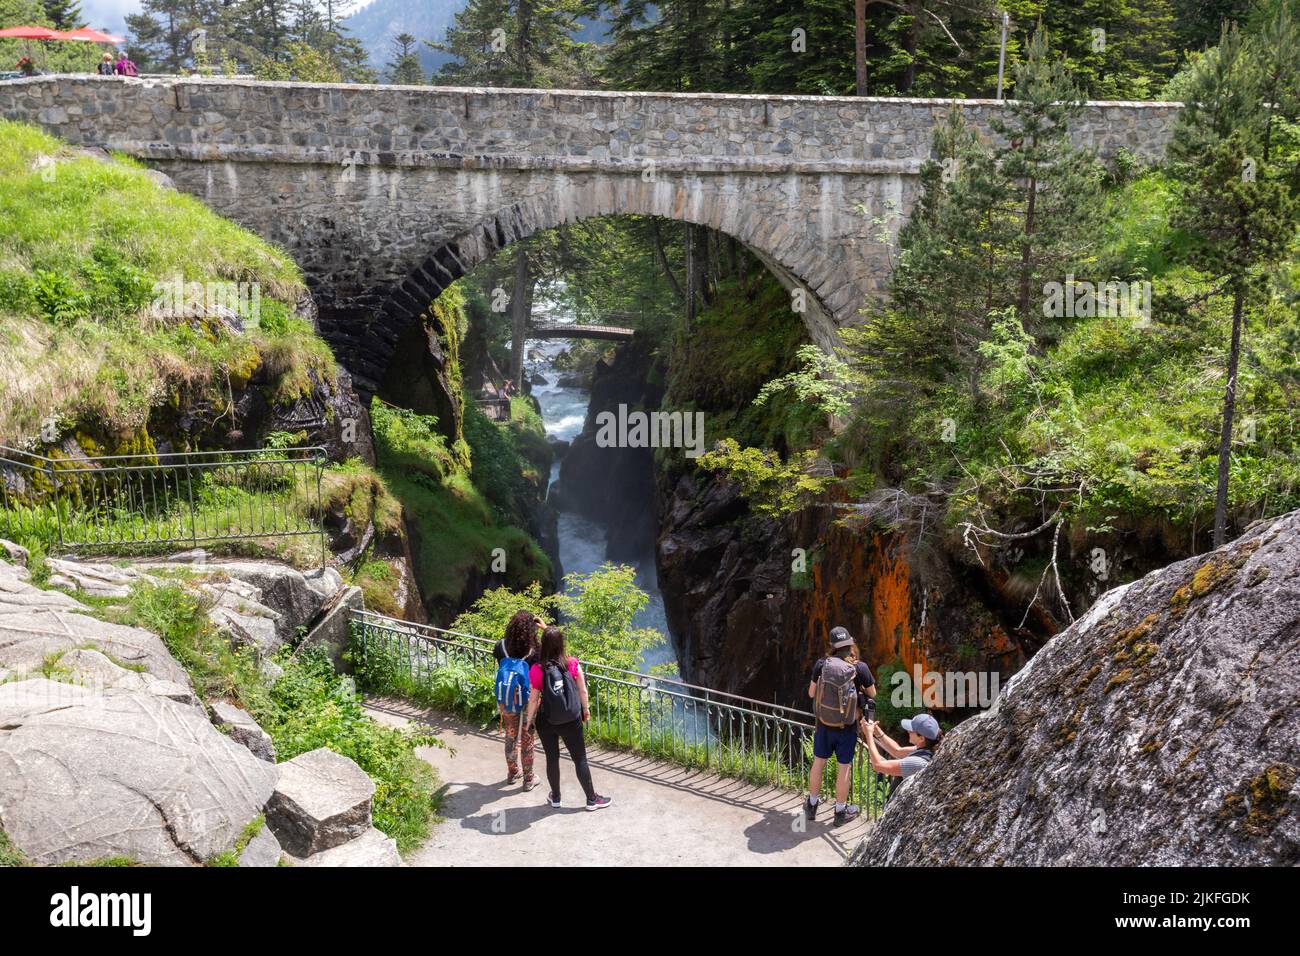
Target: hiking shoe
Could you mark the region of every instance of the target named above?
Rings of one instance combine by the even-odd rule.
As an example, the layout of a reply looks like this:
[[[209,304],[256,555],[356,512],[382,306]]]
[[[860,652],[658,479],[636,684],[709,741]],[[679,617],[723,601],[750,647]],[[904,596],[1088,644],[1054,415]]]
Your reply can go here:
[[[597,795],[585,802],[587,811],[594,811],[608,807],[612,803],[612,798],[605,796]]]
[[[562,805],[559,795],[552,793],[547,795],[547,803],[554,808],[560,808]]]
[[[811,797],[807,797],[803,807],[805,820],[809,822],[813,822],[821,801],[815,802],[812,801]]]
[[[523,787],[524,791],[531,791],[537,784],[537,779],[533,774],[529,774],[524,778]]]
[[[860,811],[858,806],[849,804],[842,810],[836,810],[834,816],[834,825],[837,826],[850,822],[859,816]]]

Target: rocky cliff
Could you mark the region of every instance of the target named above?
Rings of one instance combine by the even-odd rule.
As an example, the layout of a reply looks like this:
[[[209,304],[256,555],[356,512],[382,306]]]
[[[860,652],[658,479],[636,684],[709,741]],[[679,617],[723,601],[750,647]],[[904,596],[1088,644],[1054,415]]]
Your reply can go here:
[[[1034,632],[1019,627],[1020,614],[1004,610],[981,576],[939,554],[918,554],[904,535],[845,527],[833,502],[827,501],[778,520],[753,513],[734,485],[699,471],[683,475],[668,487],[657,548],[659,581],[680,666],[687,680],[750,697],[805,707],[807,676],[816,659],[826,654],[829,629],[842,624],[855,636],[864,659],[877,671],[895,662],[906,671],[976,671],[1009,677],[1023,664],[1035,641],[1021,638]]]
[[[556,508],[575,511],[604,525],[607,530],[607,556],[613,561],[643,556],[652,550],[656,532],[654,448],[604,448],[597,446],[597,417],[606,412],[617,415],[620,404],[630,410],[658,410],[664,390],[655,381],[656,352],[648,340],[639,338],[615,351],[611,359],[596,362],[591,383],[591,395],[583,431],[574,439],[561,461],[559,481],[551,499]]]
[[[332,568],[304,574],[284,565],[260,561],[209,561],[198,551],[172,562],[106,563],[48,560],[49,584],[66,590],[46,590],[34,585],[23,548],[0,541],[0,587],[0,846],[36,865],[104,861],[165,865],[277,866],[284,852],[296,866],[400,865],[395,843],[372,827],[373,782],[353,761],[321,747],[278,764],[273,739],[246,711],[224,699],[202,700],[196,685],[159,636],[148,630],[96,618],[85,597],[102,602],[128,596],[134,587],[179,582],[201,602],[217,635],[235,648],[248,648],[270,682],[281,668],[271,658],[290,638],[339,647],[347,628],[337,610],[356,606],[357,588],[346,588]]]
[[[1086,616],[1052,639],[1004,689],[994,708],[951,731],[931,765],[894,793],[879,824],[853,853],[851,865],[1295,865],[1299,863],[1300,687],[1296,663],[1300,648],[1300,511],[1269,522],[1260,522],[1238,540],[1214,552],[1177,563],[1103,595]]]

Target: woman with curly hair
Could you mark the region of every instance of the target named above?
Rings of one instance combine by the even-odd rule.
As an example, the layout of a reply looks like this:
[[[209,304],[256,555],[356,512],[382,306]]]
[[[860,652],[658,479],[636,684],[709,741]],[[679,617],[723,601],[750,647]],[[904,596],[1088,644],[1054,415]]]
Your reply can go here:
[[[525,724],[523,706],[528,700],[502,699],[502,686],[507,687],[506,694],[512,693],[512,686],[506,678],[503,682],[502,672],[517,666],[523,675],[523,693],[528,694],[527,679],[528,669],[536,662],[539,650],[538,634],[543,621],[530,611],[520,610],[513,615],[507,625],[504,638],[493,647],[493,655],[498,665],[498,707],[503,733],[508,778],[507,784],[513,783],[519,776],[521,763],[524,776],[523,788],[530,791],[537,784],[534,772],[535,742],[533,730]]]

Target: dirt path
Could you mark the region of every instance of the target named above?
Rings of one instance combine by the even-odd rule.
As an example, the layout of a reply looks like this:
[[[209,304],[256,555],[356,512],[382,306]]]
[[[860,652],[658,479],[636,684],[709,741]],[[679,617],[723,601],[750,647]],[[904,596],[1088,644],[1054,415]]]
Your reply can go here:
[[[864,820],[833,830],[827,802],[813,824],[803,827],[798,793],[751,785],[618,752],[591,750],[588,756],[598,791],[613,797],[613,806],[595,813],[585,812],[580,790],[567,757],[562,772],[564,807],[555,810],[545,804],[544,756],[538,751],[535,768],[542,783],[526,794],[519,783],[506,787],[501,735],[482,731],[460,719],[389,699],[371,699],[367,707],[376,718],[392,725],[421,721],[448,745],[444,748],[422,748],[420,754],[436,768],[444,785],[443,821],[423,847],[406,857],[409,865],[622,865],[715,866],[838,865],[867,831]]]

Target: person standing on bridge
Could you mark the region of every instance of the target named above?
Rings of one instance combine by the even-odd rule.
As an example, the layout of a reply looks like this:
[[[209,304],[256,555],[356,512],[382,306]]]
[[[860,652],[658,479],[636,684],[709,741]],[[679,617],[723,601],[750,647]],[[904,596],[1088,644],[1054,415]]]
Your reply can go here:
[[[592,811],[609,807],[612,798],[596,793],[587,761],[583,725],[590,717],[588,690],[578,658],[567,655],[563,633],[558,627],[547,627],[543,633],[539,663],[533,665],[530,672],[532,691],[528,706],[528,726],[535,725],[546,757],[546,771],[550,788],[547,803],[556,809],[561,806],[560,786],[559,743],[563,740],[586,796],[586,810]]]
[[[512,784],[519,776],[521,762],[524,776],[523,788],[527,792],[536,786],[536,778],[534,773],[535,741],[533,732],[523,711],[530,696],[526,687],[515,688],[518,683],[530,684],[529,669],[538,662],[539,646],[538,635],[543,621],[530,611],[520,610],[515,613],[507,625],[504,637],[492,649],[497,665],[496,685],[500,720],[503,733],[508,777],[507,784]]]
[[[856,818],[860,812],[857,806],[848,803],[852,765],[856,749],[859,718],[876,695],[875,681],[868,665],[858,659],[858,648],[846,628],[836,627],[831,630],[831,656],[818,660],[813,668],[807,694],[813,699],[816,722],[813,751],[814,755],[809,781],[809,793],[804,805],[805,818],[810,822],[814,821],[820,802],[820,792],[827,762],[833,753],[837,759],[836,794],[834,825],[839,826]]]
[[[138,77],[139,73],[136,65],[127,55],[126,50],[120,52],[119,58],[114,65],[114,71],[116,75],[131,77]]]

